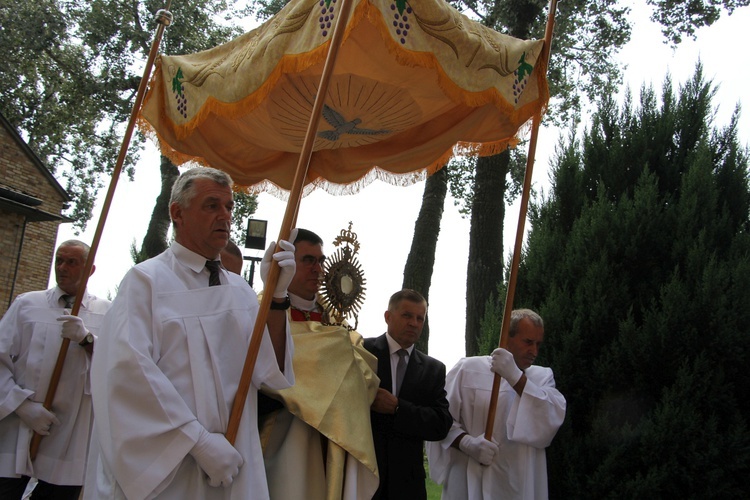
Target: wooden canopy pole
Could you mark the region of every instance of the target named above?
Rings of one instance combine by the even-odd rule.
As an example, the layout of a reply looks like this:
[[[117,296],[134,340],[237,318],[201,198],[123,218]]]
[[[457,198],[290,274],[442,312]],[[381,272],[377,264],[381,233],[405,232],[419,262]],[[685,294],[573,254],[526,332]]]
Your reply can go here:
[[[531,181],[535,159],[535,154],[541,117],[541,112],[537,112],[532,119],[532,128],[524,180],[517,230],[505,303],[499,347],[503,348],[507,347],[511,313],[513,309],[514,297],[526,219],[530,194]],[[544,47],[540,58],[546,70],[549,63],[557,0],[550,0],[548,18],[545,31]],[[496,413],[501,377],[495,373],[494,378],[485,431],[485,439],[491,441]]]
[[[165,8],[158,11],[155,16],[158,27],[152,44],[127,127],[113,172],[94,236],[90,248],[89,254],[83,269],[79,291],[76,295],[71,314],[77,316],[79,311],[83,296],[93,265],[101,237],[127,151],[146,90],[152,68],[165,27],[172,23],[172,15],[168,10],[171,4],[171,0],[167,0]],[[43,405],[46,409],[51,410],[57,388],[69,346],[70,340],[64,337],[61,345],[45,398]],[[34,460],[38,451],[42,436],[35,432],[32,438],[30,446],[30,459]]]
[[[297,216],[305,178],[306,178],[323,105],[339,49],[343,39],[351,8],[351,0],[343,0],[340,5],[340,9],[331,39],[327,56],[320,80],[290,193],[289,198],[277,241],[288,238]],[[250,385],[272,298],[273,293],[264,293],[261,302],[237,391],[231,412],[225,438],[234,445]],[[279,277],[280,267],[273,260],[265,285],[265,290],[274,290]],[[277,243],[276,252],[280,248]]]

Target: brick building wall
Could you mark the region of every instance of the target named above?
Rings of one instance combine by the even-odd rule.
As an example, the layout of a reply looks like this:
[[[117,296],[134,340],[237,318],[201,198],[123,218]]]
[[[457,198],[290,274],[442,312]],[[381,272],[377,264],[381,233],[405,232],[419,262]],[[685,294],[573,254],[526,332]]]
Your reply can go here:
[[[4,314],[13,299],[20,293],[47,288],[53,258],[58,227],[65,219],[60,215],[68,199],[68,195],[7,121],[0,114],[0,188],[41,200],[41,205],[29,206],[2,198],[0,202],[0,250],[4,258],[0,260],[0,315]]]

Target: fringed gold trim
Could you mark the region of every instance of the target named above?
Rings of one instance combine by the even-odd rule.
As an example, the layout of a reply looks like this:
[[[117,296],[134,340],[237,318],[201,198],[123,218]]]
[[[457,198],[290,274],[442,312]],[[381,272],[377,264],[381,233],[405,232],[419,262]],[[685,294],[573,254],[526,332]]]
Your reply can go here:
[[[438,84],[443,92],[452,99],[471,107],[476,107],[491,103],[514,124],[525,117],[545,114],[548,105],[549,91],[546,75],[548,66],[541,57],[536,61],[533,72],[536,80],[540,98],[517,109],[506,101],[496,89],[492,88],[477,92],[468,92],[453,82],[432,53],[410,51],[399,46],[391,37],[380,10],[365,0],[354,9],[342,41],[344,43],[358,24],[367,18],[379,33],[389,53],[403,66],[428,68],[436,71]],[[454,155],[492,156],[517,145],[520,137],[527,132],[531,119],[520,125],[516,136],[483,143],[460,142],[443,153],[437,160],[417,171],[404,174],[393,173],[375,167],[358,180],[345,184],[338,184],[319,178],[304,187],[302,196],[306,196],[315,189],[322,189],[333,195],[350,195],[356,193],[376,180],[399,186],[407,186],[422,181],[447,164]],[[326,61],[330,40],[304,54],[284,55],[264,83],[252,94],[238,102],[224,103],[209,97],[196,115],[187,123],[179,126],[175,125],[162,107],[160,119],[180,140],[189,135],[211,113],[232,118],[247,114],[255,108],[267,97],[284,74],[304,71],[313,65]],[[209,166],[205,159],[181,153],[170,146],[146,119],[139,115],[138,126],[145,136],[157,140],[162,153],[176,165],[187,164]],[[289,192],[267,179],[252,186],[234,186],[238,190],[253,194],[265,192],[283,200],[288,199]],[[162,65],[159,57],[144,102],[144,106],[156,92],[163,93]]]
[[[431,53],[410,51],[399,46],[391,37],[380,10],[367,1],[362,1],[356,8],[347,27],[342,44],[348,39],[352,31],[366,17],[377,30],[385,44],[388,51],[398,63],[404,66],[429,68],[436,71],[438,84],[443,92],[451,99],[471,107],[476,107],[491,103],[513,122],[519,122],[521,116],[531,116],[545,107],[549,97],[546,79],[546,67],[543,61],[536,61],[535,70],[540,96],[539,100],[517,109],[506,101],[496,89],[492,88],[477,92],[468,92],[455,84],[442,68],[436,57]],[[284,55],[264,83],[250,95],[240,101],[229,103],[219,101],[209,96],[194,117],[187,124],[175,125],[163,109],[160,117],[163,124],[169,127],[179,140],[183,140],[211,114],[233,118],[247,114],[257,107],[267,97],[284,74],[301,72],[316,64],[323,62],[327,56],[330,40],[304,54],[292,54]],[[164,80],[162,74],[162,66],[159,59],[150,86],[152,91],[163,93]],[[150,97],[150,91],[145,98]]]
[[[251,94],[239,101],[229,103],[223,102],[209,96],[196,114],[186,124],[176,125],[166,113],[166,109],[162,109],[160,118],[163,124],[169,127],[178,140],[183,140],[191,134],[209,115],[214,114],[232,119],[248,114],[261,104],[269,95],[283,75],[290,73],[299,73],[326,60],[328,54],[331,41],[329,40],[312,50],[303,54],[286,54],[281,57],[277,65],[264,82]],[[344,43],[358,23],[365,17],[364,6],[367,2],[361,2],[354,12],[351,20],[347,26],[341,43]],[[161,65],[159,64],[154,74],[152,81],[157,81],[154,91],[163,92],[164,79],[161,75]]]
[[[457,145],[450,148],[430,164],[418,170],[405,173],[396,173],[374,167],[357,180],[344,184],[331,182],[321,177],[317,178],[303,187],[302,197],[306,196],[316,189],[320,189],[332,195],[353,195],[359,192],[376,180],[396,186],[409,186],[425,180],[429,176],[444,167],[457,152]],[[240,186],[239,189],[249,194],[267,193],[283,201],[288,201],[289,191],[268,180],[265,180],[250,186]],[[504,147],[497,144],[499,152],[507,147],[507,140]]]
[[[233,119],[243,116],[251,112],[256,108],[267,98],[283,75],[289,73],[298,73],[320,62],[326,58],[330,42],[326,42],[312,51],[304,54],[284,55],[263,84],[251,94],[239,101],[228,103],[220,101],[213,97],[209,96],[194,117],[187,123],[180,125],[175,125],[171,119],[163,113],[162,119],[172,130],[178,140],[183,140],[191,134],[207,118],[212,114]]]
[[[515,124],[525,116],[531,116],[545,108],[549,98],[549,92],[546,79],[546,64],[539,58],[535,64],[533,73],[536,74],[539,93],[539,98],[533,102],[516,109],[513,105],[509,104],[497,90],[492,88],[476,92],[467,91],[456,85],[443,69],[436,56],[428,52],[417,52],[401,47],[390,35],[389,29],[379,10],[366,1],[363,4],[369,20],[379,33],[388,51],[400,65],[411,67],[421,67],[435,70],[440,88],[450,99],[464,104],[470,107],[478,107],[491,103]]]

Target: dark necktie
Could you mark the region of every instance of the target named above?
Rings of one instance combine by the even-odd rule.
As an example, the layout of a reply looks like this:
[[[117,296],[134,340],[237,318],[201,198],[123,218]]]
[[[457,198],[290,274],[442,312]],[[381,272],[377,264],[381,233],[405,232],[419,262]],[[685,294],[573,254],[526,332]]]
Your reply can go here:
[[[60,298],[64,303],[64,308],[71,309],[72,309],[73,306],[75,301],[75,296],[66,294],[60,297]]]
[[[209,280],[209,286],[215,286],[220,285],[220,276],[219,269],[220,265],[219,261],[211,260],[207,260],[205,265],[208,269],[210,273]]]
[[[404,349],[400,349],[396,352],[399,357],[396,373],[396,396],[398,396],[403,382],[404,377],[407,367],[407,358],[408,352]]]

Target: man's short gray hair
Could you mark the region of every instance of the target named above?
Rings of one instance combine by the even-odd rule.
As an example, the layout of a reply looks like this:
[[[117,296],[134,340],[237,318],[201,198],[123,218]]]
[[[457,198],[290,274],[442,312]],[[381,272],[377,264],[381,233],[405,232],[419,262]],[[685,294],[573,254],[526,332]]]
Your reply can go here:
[[[82,241],[75,239],[70,239],[62,242],[58,247],[58,249],[64,247],[78,247],[83,249],[82,257],[84,262],[88,259],[88,257],[90,250],[90,246]]]
[[[535,326],[543,328],[544,327],[543,320],[539,314],[530,309],[516,309],[511,312],[511,317],[509,331],[509,337],[514,337],[518,330],[518,325],[521,320],[527,317]]]
[[[194,185],[194,181],[198,179],[208,179],[222,186],[232,187],[233,183],[232,179],[227,173],[220,170],[208,167],[196,167],[185,171],[179,176],[173,185],[169,204],[176,203],[182,208],[186,208],[195,195]]]
[[[427,301],[422,294],[414,290],[405,288],[393,294],[389,299],[388,310],[394,312],[401,302],[405,300],[418,304],[423,304],[427,308]]]

